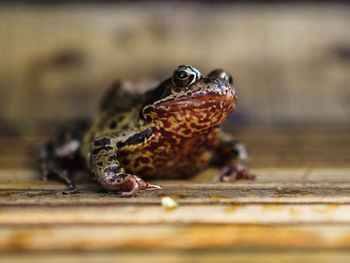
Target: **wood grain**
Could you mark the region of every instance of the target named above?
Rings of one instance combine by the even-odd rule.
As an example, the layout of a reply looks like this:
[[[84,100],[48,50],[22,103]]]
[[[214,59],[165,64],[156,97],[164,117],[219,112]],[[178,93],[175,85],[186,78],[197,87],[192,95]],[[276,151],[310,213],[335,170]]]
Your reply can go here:
[[[132,249],[132,252],[124,252],[117,251],[99,252],[101,251],[85,253],[87,251],[79,252],[78,251],[68,252],[60,251],[59,253],[55,252],[39,252],[3,253],[1,258],[6,262],[33,263],[51,262],[54,263],[68,262],[77,263],[85,262],[89,263],[94,262],[126,262],[137,263],[141,262],[170,263],[183,263],[202,262],[207,263],[211,262],[234,263],[254,263],[258,262],[267,263],[278,263],[282,262],[289,263],[297,263],[306,261],[312,263],[323,263],[330,262],[339,263],[348,262],[350,259],[349,253],[347,249],[333,251],[322,249],[311,249],[313,250],[302,249],[298,250],[292,249],[264,250],[255,248],[254,249],[228,250],[223,249],[219,250],[210,250],[210,249],[190,251],[174,250],[151,250],[153,251]]]
[[[5,262],[18,262],[35,263],[50,262],[54,263],[69,262],[77,263],[86,262],[104,262],[108,263],[113,262],[129,262],[133,263],[146,262],[157,262],[182,263],[203,262],[205,263],[212,262],[233,263],[231,262],[254,263],[258,262],[267,263],[277,263],[281,262],[290,263],[305,262],[305,260],[311,263],[317,263],[334,262],[339,263],[348,262],[350,258],[348,251],[344,249],[335,251],[323,250],[294,250],[290,249],[282,250],[271,250],[267,251],[254,248],[241,251],[233,250],[235,251],[219,250],[213,251],[208,249],[197,251],[193,251],[165,250],[148,251],[140,250],[133,250],[133,253],[109,252],[92,252],[88,253],[84,252],[77,252],[43,253],[33,252],[17,254],[15,253],[7,253],[2,256]]]
[[[305,226],[255,226],[233,225],[169,225],[141,226],[136,225],[126,226],[82,226],[61,226],[21,227],[1,229],[0,248],[7,250],[57,250],[102,250],[125,249],[222,249],[233,248],[237,249],[258,248],[306,248],[310,249],[317,248],[350,248],[350,232],[348,226],[321,225]]]
[[[338,204],[305,204],[301,205],[291,204],[241,204],[233,203],[229,204],[221,203],[219,197],[218,200],[212,200],[211,206],[203,202],[196,204],[180,204],[179,208],[171,209],[163,208],[158,199],[156,203],[140,203],[132,204],[126,203],[106,204],[102,202],[94,206],[88,205],[81,201],[79,207],[66,206],[62,207],[59,203],[54,206],[47,205],[40,207],[34,207],[22,206],[20,210],[18,206],[12,207],[2,207],[0,210],[0,226],[43,225],[113,225],[117,226],[124,225],[144,225],[151,224],[155,225],[170,224],[250,224],[258,225],[271,224],[304,224],[327,223],[348,224],[350,221],[350,205]],[[228,198],[224,196],[220,199]]]

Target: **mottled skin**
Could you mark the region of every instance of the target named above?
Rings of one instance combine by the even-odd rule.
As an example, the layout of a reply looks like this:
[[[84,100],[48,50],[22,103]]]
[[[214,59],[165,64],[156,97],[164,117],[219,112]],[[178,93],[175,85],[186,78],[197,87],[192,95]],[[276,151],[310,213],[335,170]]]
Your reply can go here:
[[[164,81],[143,95],[130,93],[123,89],[121,84],[117,83],[107,92],[101,104],[99,117],[90,125],[78,125],[69,129],[65,129],[43,149],[41,156],[44,179],[50,173],[58,174],[73,188],[70,178],[71,167],[75,168],[79,160],[84,159],[86,165],[90,170],[93,177],[100,185],[105,190],[121,192],[122,196],[132,196],[141,190],[161,189],[161,187],[143,181],[157,179],[182,179],[191,177],[209,164],[216,165],[223,167],[220,173],[214,178],[218,181],[228,181],[236,179],[255,179],[248,171],[247,154],[245,148],[227,135],[223,135],[219,129],[219,125],[224,121],[228,114],[234,110],[237,99],[231,76],[221,70],[214,70],[207,76],[203,76],[192,66],[185,65],[177,67],[172,77]],[[75,134],[68,137],[61,134]]]

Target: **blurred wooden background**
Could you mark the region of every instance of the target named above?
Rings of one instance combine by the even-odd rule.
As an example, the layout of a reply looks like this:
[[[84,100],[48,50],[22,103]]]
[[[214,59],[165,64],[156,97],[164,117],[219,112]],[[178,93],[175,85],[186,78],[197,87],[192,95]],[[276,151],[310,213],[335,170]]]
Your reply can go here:
[[[239,97],[238,109],[231,119],[239,122],[273,124],[289,123],[316,124],[350,124],[350,5],[340,2],[317,3],[313,2],[305,3],[236,3],[162,2],[129,2],[96,4],[68,3],[57,5],[27,5],[4,3],[0,5],[0,120],[29,125],[37,121],[57,120],[90,115],[94,112],[97,101],[109,84],[116,79],[128,79],[138,81],[167,78],[178,64],[193,64],[204,73],[220,66],[234,75]]]

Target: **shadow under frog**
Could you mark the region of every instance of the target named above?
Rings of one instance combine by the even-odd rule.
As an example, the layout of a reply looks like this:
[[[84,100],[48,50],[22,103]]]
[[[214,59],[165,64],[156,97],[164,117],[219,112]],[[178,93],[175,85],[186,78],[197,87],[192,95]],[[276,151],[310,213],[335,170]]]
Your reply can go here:
[[[122,196],[128,197],[136,195],[137,191],[163,189],[159,186],[145,181],[157,179],[183,179],[192,177],[202,169],[209,165],[220,166],[223,170],[215,177],[215,181],[228,181],[240,179],[255,179],[248,170],[247,153],[243,145],[239,143],[230,136],[221,132],[219,126],[234,109],[237,99],[236,92],[232,85],[232,77],[222,70],[215,70],[207,75],[201,75],[199,71],[190,65],[182,65],[175,70],[172,76],[144,94],[132,93],[124,89],[121,83],[115,83],[107,92],[100,105],[98,117],[91,122],[78,121],[63,128],[54,138],[50,140],[42,150],[40,156],[43,179],[47,179],[51,173],[63,178],[70,188],[74,188],[71,178],[73,171],[87,169],[91,172],[92,177],[104,190],[120,192]]]

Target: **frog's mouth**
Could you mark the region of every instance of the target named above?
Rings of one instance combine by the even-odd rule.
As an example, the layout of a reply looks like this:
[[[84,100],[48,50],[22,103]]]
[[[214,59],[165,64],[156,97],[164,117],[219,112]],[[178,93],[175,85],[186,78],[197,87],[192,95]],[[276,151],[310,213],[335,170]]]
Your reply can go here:
[[[157,115],[168,116],[177,114],[184,111],[201,111],[208,110],[212,112],[219,111],[224,111],[231,112],[235,109],[235,105],[237,100],[236,96],[232,99],[222,99],[220,96],[219,98],[212,96],[201,96],[203,97],[198,97],[187,99],[183,98],[176,101],[176,102],[172,101],[164,102],[160,104],[154,105],[149,106],[143,110],[143,115],[146,116],[150,115],[154,117]]]
[[[236,92],[230,84],[225,81],[212,78],[204,78],[197,82],[195,86],[181,91],[155,103],[155,107],[169,107],[176,111],[177,105],[181,108],[183,106],[190,108],[199,108],[206,107],[215,106],[219,109],[223,109],[227,107],[230,107],[237,102]]]

